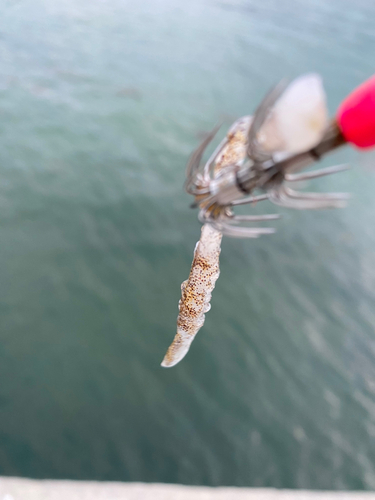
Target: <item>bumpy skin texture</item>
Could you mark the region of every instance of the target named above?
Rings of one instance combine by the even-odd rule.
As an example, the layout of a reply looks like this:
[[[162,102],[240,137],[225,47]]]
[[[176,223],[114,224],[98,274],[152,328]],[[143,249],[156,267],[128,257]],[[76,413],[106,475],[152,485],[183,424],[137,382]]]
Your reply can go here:
[[[205,314],[210,308],[210,303],[212,291],[219,276],[219,257],[221,244],[222,234],[207,223],[202,227],[200,240],[197,244],[195,251],[194,258],[188,280],[184,281],[181,286],[182,296],[179,302],[179,313],[177,321],[177,333],[162,362],[162,367],[170,367],[175,365],[185,356],[189,349],[191,343],[197,333],[204,323],[205,318]]]
[[[177,321],[177,333],[162,362],[162,367],[171,367],[177,364],[186,355],[195,336],[203,325],[205,320],[205,313],[209,311],[212,291],[219,276],[219,258],[221,247],[222,233],[208,224],[204,224],[201,231],[201,237],[195,248],[194,258],[188,280],[184,281],[181,286],[182,294],[179,304],[179,313]],[[216,159],[214,167],[214,177],[218,175],[223,169],[232,165],[243,159],[246,153],[246,138],[251,121],[251,117],[243,117],[232,125],[227,135],[228,143]]]
[[[216,159],[214,169],[214,179],[223,170],[227,167],[229,167],[243,160],[246,155],[247,143],[247,138],[252,118],[251,116],[244,116],[236,121],[229,130],[227,134],[227,138],[228,142]]]

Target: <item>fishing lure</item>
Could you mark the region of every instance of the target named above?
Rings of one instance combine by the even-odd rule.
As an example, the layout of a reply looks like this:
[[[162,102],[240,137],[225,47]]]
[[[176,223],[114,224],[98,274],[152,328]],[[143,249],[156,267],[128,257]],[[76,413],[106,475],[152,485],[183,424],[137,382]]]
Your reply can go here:
[[[277,205],[297,209],[313,209],[344,207],[349,195],[341,193],[303,193],[289,188],[285,183],[313,179],[346,170],[347,165],[339,165],[301,174],[295,173],[319,160],[327,153],[348,142],[361,149],[375,146],[375,75],[352,92],[341,104],[334,118],[329,121],[323,84],[318,74],[308,74],[300,77],[290,83],[282,82],[266,95],[253,117],[246,116],[236,121],[203,167],[201,161],[205,150],[218,131],[218,126],[207,136],[191,156],[187,166],[185,190],[196,198],[194,205],[200,208],[199,218],[203,225],[200,239],[196,246],[189,278],[182,284],[176,335],[163,360],[162,366],[171,367],[178,363],[187,353],[193,339],[203,324],[210,305],[211,295],[219,274],[219,259],[222,235],[247,238],[273,233],[273,228],[247,227],[248,223],[278,219],[279,214],[238,216],[233,213],[233,207],[268,200]]]

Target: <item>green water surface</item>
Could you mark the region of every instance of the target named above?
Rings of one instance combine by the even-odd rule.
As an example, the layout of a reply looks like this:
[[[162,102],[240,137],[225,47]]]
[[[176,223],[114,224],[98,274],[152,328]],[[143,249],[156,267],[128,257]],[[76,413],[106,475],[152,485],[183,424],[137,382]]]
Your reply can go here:
[[[346,191],[354,195],[346,210],[299,212],[285,209],[276,234],[255,240],[223,240],[220,276],[204,326],[185,360],[171,370],[160,369],[160,362],[174,334],[181,283],[187,276],[201,226],[182,187],[186,160],[204,132],[223,119],[222,135],[235,118],[252,112],[268,88],[282,78],[316,70],[323,77],[332,114],[347,92],[375,72],[375,2],[368,0],[192,0],[185,2],[174,0],[5,0],[1,1],[0,36],[0,474],[48,478],[173,482],[190,484],[342,489],[375,489],[375,154],[359,155],[348,148],[326,160],[326,165],[349,160],[353,170],[312,183],[312,189]],[[272,212],[274,208],[265,204],[250,210],[254,213]]]

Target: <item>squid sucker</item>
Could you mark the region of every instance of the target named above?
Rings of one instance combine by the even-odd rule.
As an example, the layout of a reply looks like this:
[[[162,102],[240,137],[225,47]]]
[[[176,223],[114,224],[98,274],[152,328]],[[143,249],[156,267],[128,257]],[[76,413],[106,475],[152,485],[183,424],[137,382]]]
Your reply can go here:
[[[181,298],[179,302],[179,313],[177,321],[177,332],[161,364],[164,367],[171,367],[178,363],[187,353],[195,336],[204,323],[205,319],[205,313],[209,311],[210,305],[211,295],[220,273],[219,268],[219,258],[221,247],[222,233],[208,224],[203,224],[201,232],[201,237],[195,248],[194,257],[189,277],[181,286]]]

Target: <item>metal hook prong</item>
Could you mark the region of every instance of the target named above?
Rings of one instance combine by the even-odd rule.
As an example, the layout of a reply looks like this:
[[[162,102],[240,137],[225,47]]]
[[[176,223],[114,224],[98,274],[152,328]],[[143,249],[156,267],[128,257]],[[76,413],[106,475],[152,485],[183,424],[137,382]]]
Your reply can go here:
[[[345,171],[351,168],[348,164],[342,164],[333,166],[313,171],[299,174],[285,174],[284,178],[286,181],[291,182],[305,181],[325,176],[344,171]]]

